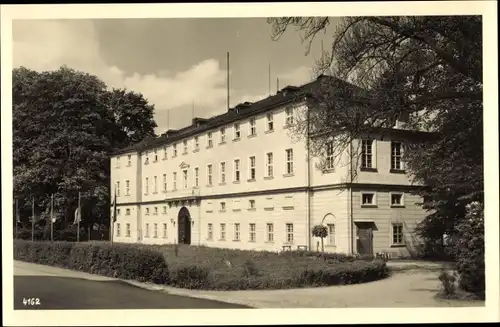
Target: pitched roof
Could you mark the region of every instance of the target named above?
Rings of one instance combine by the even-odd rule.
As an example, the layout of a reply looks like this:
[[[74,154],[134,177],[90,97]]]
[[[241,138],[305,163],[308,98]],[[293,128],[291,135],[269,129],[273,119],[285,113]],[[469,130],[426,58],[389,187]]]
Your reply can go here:
[[[170,130],[155,138],[145,140],[125,148],[116,151],[111,154],[112,156],[129,152],[139,152],[173,143],[206,131],[212,130],[238,120],[250,117],[260,113],[263,113],[284,104],[295,102],[299,101],[305,97],[312,95],[314,91],[319,89],[321,82],[325,79],[333,79],[333,77],[322,75],[316,79],[308,83],[301,86],[287,86],[279,91],[278,93],[253,103],[246,102],[229,109],[227,112],[210,118],[197,118],[193,119],[193,124],[178,130]]]

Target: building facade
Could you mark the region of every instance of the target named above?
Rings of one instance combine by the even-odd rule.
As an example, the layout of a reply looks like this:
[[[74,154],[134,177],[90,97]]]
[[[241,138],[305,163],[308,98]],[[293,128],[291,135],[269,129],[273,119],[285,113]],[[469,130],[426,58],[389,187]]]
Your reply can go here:
[[[382,139],[375,137],[358,141],[364,154],[355,181],[346,181],[351,168],[347,165],[335,165],[326,148],[326,166],[317,169],[319,159],[309,155],[306,141],[292,137],[290,127],[298,113],[308,109],[305,101],[297,100],[297,92],[314,86],[313,82],[301,87],[286,88],[275,95],[255,103],[246,103],[231,109],[225,114],[208,119],[193,119],[192,125],[176,131],[169,131],[151,142],[134,146],[117,152],[111,158],[111,196],[117,198],[117,220],[113,226],[113,240],[117,242],[155,244],[181,243],[217,247],[274,251],[278,250],[306,248],[316,250],[321,242],[310,234],[314,225],[323,224],[329,229],[324,251],[332,252],[370,254],[385,252],[394,255],[407,255],[417,248],[418,241],[414,233],[414,226],[426,216],[420,205],[422,199],[409,193],[414,188],[404,170],[404,163],[400,157],[407,132],[395,130]]]

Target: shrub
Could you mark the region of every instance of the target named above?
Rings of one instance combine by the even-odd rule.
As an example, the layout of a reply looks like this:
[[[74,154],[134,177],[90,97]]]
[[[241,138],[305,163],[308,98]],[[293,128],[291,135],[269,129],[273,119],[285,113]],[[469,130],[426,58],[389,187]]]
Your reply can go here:
[[[33,242],[21,240],[14,240],[14,259],[36,263],[61,267],[118,278],[133,279],[144,282],[151,282],[159,284],[167,283],[169,278],[169,273],[167,264],[161,253],[153,249],[141,248],[132,245],[118,244],[113,245],[104,242],[88,243],[53,242]]]
[[[457,252],[457,271],[459,275],[459,287],[465,291],[473,293],[480,294],[485,292],[485,263],[484,240],[484,208],[482,203],[477,202],[473,202],[466,207],[466,215],[464,220],[457,225],[457,241],[458,245]]]
[[[442,291],[445,296],[449,296],[455,294],[456,289],[455,284],[456,278],[452,275],[447,272],[447,271],[443,270],[439,276],[439,280],[441,281],[442,287]]]

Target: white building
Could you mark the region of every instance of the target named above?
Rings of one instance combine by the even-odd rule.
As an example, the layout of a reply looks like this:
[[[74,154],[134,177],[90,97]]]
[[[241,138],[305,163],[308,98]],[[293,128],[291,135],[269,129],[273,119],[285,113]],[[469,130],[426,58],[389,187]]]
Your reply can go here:
[[[371,254],[382,252],[404,255],[415,248],[414,226],[425,217],[420,198],[409,193],[413,187],[404,172],[404,164],[400,158],[401,144],[412,132],[401,130],[393,130],[389,138],[364,140],[364,168],[360,168],[355,183],[345,183],[350,168],[346,166],[318,170],[316,166],[319,159],[309,156],[305,140],[296,141],[290,137],[289,128],[297,111],[307,109],[305,102],[297,102],[297,92],[316,85],[317,80],[300,87],[287,87],[277,94],[252,104],[246,103],[231,109],[226,113],[209,119],[193,119],[192,125],[182,129],[168,132],[146,145],[138,145],[116,152],[111,159],[111,197],[116,191],[118,207],[117,221],[113,228],[113,240],[118,242],[154,244],[180,243],[242,249],[275,250],[305,248],[316,250],[320,241],[310,235],[313,225],[322,224],[328,227],[329,234],[325,241],[325,251],[333,252]]]

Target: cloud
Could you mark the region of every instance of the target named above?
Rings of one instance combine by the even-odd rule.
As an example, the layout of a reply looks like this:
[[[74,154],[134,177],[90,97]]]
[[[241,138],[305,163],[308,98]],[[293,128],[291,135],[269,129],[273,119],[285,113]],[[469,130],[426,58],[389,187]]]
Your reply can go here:
[[[192,101],[196,98],[196,105],[203,108],[210,108],[225,107],[226,95],[226,72],[220,68],[219,62],[213,59],[208,59],[196,64],[187,70],[173,74],[167,71],[159,71],[158,73],[145,75],[125,72],[118,67],[107,64],[100,55],[100,47],[93,24],[89,21],[66,20],[50,21],[27,21],[15,21],[13,27],[13,59],[14,67],[24,66],[38,71],[49,70],[55,70],[63,65],[95,75],[104,81],[109,87],[124,88],[140,92],[156,107],[156,111],[163,117],[162,111],[179,108],[185,106],[191,107]],[[157,122],[161,126],[162,122]]]
[[[24,66],[37,71],[56,70],[63,65],[97,76],[110,87],[123,88],[142,93],[155,107],[155,119],[158,125],[157,132],[161,133],[168,128],[180,128],[189,124],[192,117],[192,106],[194,100],[196,109],[195,116],[208,117],[222,113],[226,110],[227,104],[226,73],[217,60],[207,59],[196,64],[184,71],[174,73],[165,69],[148,75],[124,71],[117,67],[109,64],[101,57],[101,46],[98,41],[97,32],[91,20],[19,20],[13,22],[13,61],[14,67]],[[308,67],[300,67],[280,76],[280,87],[302,84],[310,80]],[[269,95],[241,89],[231,89],[231,106],[246,101],[255,102]]]

